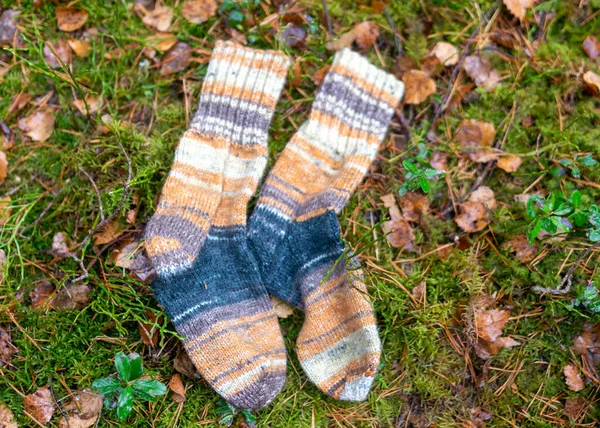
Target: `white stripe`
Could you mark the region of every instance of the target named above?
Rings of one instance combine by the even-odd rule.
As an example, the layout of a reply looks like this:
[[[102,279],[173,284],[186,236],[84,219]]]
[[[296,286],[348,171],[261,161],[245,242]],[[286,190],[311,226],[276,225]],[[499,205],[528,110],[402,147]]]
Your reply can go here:
[[[189,185],[212,191],[221,192],[222,186],[209,183],[188,175],[180,171],[176,171],[172,170],[169,176],[173,177],[184,182]]]
[[[197,169],[214,173],[223,173],[225,159],[228,153],[227,148],[215,148],[209,145],[188,137],[183,137],[180,142],[175,154],[175,161],[191,166]]]
[[[267,163],[267,159],[264,157],[259,157],[247,159],[234,156],[228,156],[223,173],[224,177],[236,179],[243,178],[249,178],[259,181],[261,178]]]

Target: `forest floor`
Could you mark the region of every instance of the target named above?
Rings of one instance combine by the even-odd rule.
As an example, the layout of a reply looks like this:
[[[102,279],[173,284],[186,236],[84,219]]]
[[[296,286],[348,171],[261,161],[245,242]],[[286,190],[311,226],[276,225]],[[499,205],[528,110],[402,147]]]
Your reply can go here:
[[[13,416],[18,426],[78,426],[181,427],[225,424],[273,427],[371,427],[596,426],[600,415],[600,273],[598,266],[600,231],[600,76],[600,4],[599,0],[499,1],[244,0],[240,2],[200,0],[84,0],[61,4],[53,0],[0,0],[0,427]],[[270,131],[271,164],[308,114],[314,94],[336,49],[349,46],[367,56],[374,64],[404,80],[407,92],[368,176],[340,217],[344,238],[364,265],[384,347],[380,372],[366,403],[343,403],[323,395],[303,374],[293,349],[304,316],[278,307],[289,356],[287,386],[271,405],[252,414],[232,414],[203,380],[195,376],[150,288],[152,270],[143,251],[142,230],[151,216],[173,158],[174,149],[193,114],[215,40],[232,38],[251,47],[285,50],[294,61]],[[123,420],[107,406],[76,416],[73,396],[83,397],[94,381],[114,374],[117,352],[140,354],[145,374],[175,389],[154,402],[135,400],[132,413]]]

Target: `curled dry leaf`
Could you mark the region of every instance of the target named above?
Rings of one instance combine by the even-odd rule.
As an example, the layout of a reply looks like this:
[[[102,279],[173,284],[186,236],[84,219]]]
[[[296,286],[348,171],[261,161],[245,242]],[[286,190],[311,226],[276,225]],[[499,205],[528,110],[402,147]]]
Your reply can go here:
[[[442,152],[436,151],[432,153],[432,156],[430,162],[431,166],[436,169],[438,170],[447,171],[448,155]]]
[[[89,428],[95,426],[103,406],[103,401],[101,396],[87,391],[82,391],[80,392],[76,392],[64,406],[64,409],[67,413],[67,419],[63,416],[59,421],[59,426],[62,428]]]
[[[18,428],[17,424],[14,420],[14,416],[12,411],[8,407],[2,403],[0,403],[0,428]]]
[[[91,45],[90,42],[82,40],[69,40],[68,43],[70,47],[77,57],[86,57],[89,53],[91,49]]]
[[[311,79],[315,85],[320,86],[324,79],[330,68],[330,67],[331,66],[327,65],[318,70],[312,75]]]
[[[293,65],[291,69],[292,77],[290,80],[290,85],[292,88],[296,88],[300,86],[302,82],[303,78],[302,66],[301,65],[300,61],[296,61]]]
[[[62,40],[55,43],[50,42],[46,42],[43,49],[44,58],[49,67],[56,69],[67,67],[71,64],[72,60],[71,48],[66,41]]]
[[[584,397],[575,397],[571,398],[568,398],[565,403],[563,414],[573,420],[576,420],[581,417],[581,415],[585,413],[590,406],[589,401]]]
[[[31,304],[32,308],[39,308],[44,307],[51,304],[51,297],[54,292],[54,288],[50,282],[46,280],[42,280],[37,282],[34,289],[29,294],[31,300]]]
[[[0,226],[2,226],[7,223],[10,217],[12,211],[11,202],[11,197],[9,196],[3,196],[5,197],[0,197]]]
[[[563,373],[565,377],[565,381],[570,391],[581,391],[585,386],[581,375],[579,369],[575,363],[571,362],[563,367]]]
[[[155,49],[161,52],[167,51],[173,47],[177,42],[177,38],[174,34],[170,33],[157,33],[148,37],[146,40],[148,47]]]
[[[597,60],[600,55],[600,41],[593,35],[589,35],[584,41],[582,45],[585,52],[591,60]]]
[[[351,46],[355,42],[362,49],[366,49],[374,44],[379,34],[379,29],[375,24],[369,21],[365,21],[356,25],[349,31],[345,33],[338,39],[327,44],[326,49],[331,50],[338,51]]]
[[[496,341],[502,334],[502,330],[506,324],[511,313],[507,310],[490,309],[490,310],[481,311],[476,312],[474,320],[478,337],[487,341],[492,342]]]
[[[167,32],[171,24],[173,19],[174,13],[172,8],[165,6],[158,6],[152,11],[147,14],[142,20],[143,23],[161,32]]]
[[[522,22],[525,19],[527,10],[528,9],[534,6],[536,0],[503,0],[503,2],[509,11]]]
[[[388,235],[387,238],[391,246],[395,248],[400,248],[410,252],[418,252],[414,245],[414,233],[408,221],[403,218],[397,205],[395,197],[392,193],[381,197],[385,207],[388,208],[391,220],[383,223],[382,228],[384,232]]]
[[[149,259],[146,255],[143,246],[141,242],[128,239],[120,243],[110,254],[110,256],[117,266],[128,269],[132,275],[141,281],[146,282],[154,276],[155,272]]]
[[[15,10],[5,10],[0,16],[0,46],[7,45],[11,46],[16,43],[17,46],[21,45],[22,39],[19,31],[17,25],[18,24],[17,19],[19,12]]]
[[[461,229],[466,232],[477,232],[482,230],[489,224],[489,220],[487,210],[484,204],[479,202],[468,201],[460,205],[460,207],[462,212],[453,219]]]
[[[102,100],[100,96],[96,95],[86,94],[85,96],[85,100],[78,99],[73,101],[72,106],[76,108],[82,115],[87,116],[87,114],[94,114],[98,112],[102,106]]]
[[[173,392],[171,396],[174,401],[178,403],[181,403],[185,401],[186,390],[181,378],[180,374],[174,374],[171,379],[168,385],[169,389]]]
[[[160,75],[169,75],[183,70],[188,67],[191,59],[191,49],[189,45],[183,42],[177,42],[165,55],[162,60],[160,70]]]
[[[497,85],[500,79],[500,74],[496,69],[492,69],[491,65],[488,59],[474,55],[466,56],[463,66],[464,69],[469,76],[475,82],[476,86],[484,88],[489,92],[493,90]]]
[[[75,31],[79,29],[84,25],[88,18],[88,13],[85,9],[69,7],[56,7],[55,11],[57,20],[58,28],[63,31],[67,32],[71,32]]]
[[[3,151],[0,151],[0,184],[4,183],[5,179],[7,178],[8,170],[8,161],[6,155]]]
[[[21,92],[18,94],[14,95],[12,99],[7,112],[7,116],[11,116],[20,112],[24,108],[28,105],[32,98],[29,94]]]
[[[50,303],[53,309],[61,311],[62,310],[66,310],[81,309],[88,305],[92,301],[90,296],[92,289],[86,284],[73,284],[62,287],[58,290],[52,299]]]
[[[491,146],[495,138],[496,132],[493,124],[486,122],[475,120],[464,120],[460,123],[460,127],[455,139],[459,143],[466,148],[462,151],[473,161],[479,163],[486,163],[490,161],[498,159],[499,155]]]
[[[17,348],[13,345],[11,336],[10,332],[6,330],[0,326],[0,367],[3,367],[11,363],[13,356],[18,352]]]
[[[5,251],[2,249],[0,249],[0,285],[4,282],[6,270],[7,268],[7,259]]]
[[[48,109],[40,109],[23,118],[19,119],[18,126],[26,135],[34,141],[41,142],[45,142],[51,135],[53,131],[55,122],[55,117],[52,111]]]
[[[109,243],[113,241],[117,238],[123,233],[123,229],[120,223],[116,220],[111,221],[98,232],[93,235],[94,245],[104,245]]]
[[[138,325],[139,333],[143,343],[148,346],[156,346],[158,342],[159,336],[157,325],[161,325],[164,320],[162,316],[158,317],[150,310],[146,308],[146,315],[150,323],[145,323],[138,321]]]
[[[434,56],[439,60],[440,64],[445,66],[449,66],[456,65],[459,59],[458,49],[450,43],[444,42],[438,42],[430,53]]]
[[[469,201],[474,202],[481,202],[489,210],[493,210],[496,208],[497,204],[494,193],[492,189],[486,186],[482,186],[472,192],[469,198]]]
[[[525,263],[530,261],[534,259],[537,254],[537,247],[530,245],[527,238],[524,234],[520,234],[515,236],[511,239],[505,242],[502,247],[507,249],[515,253],[515,256],[520,262]]]
[[[582,332],[574,339],[573,344],[575,353],[585,358],[594,366],[600,365],[600,323],[598,324],[586,323]]]
[[[423,215],[428,214],[429,210],[429,201],[427,196],[418,194],[413,192],[407,192],[400,200],[400,206],[402,210],[402,214],[404,219],[408,221],[415,222],[421,222]]]
[[[513,155],[509,153],[508,155],[502,156],[498,159],[497,166],[501,169],[507,172],[516,172],[522,163],[522,159],[518,156]]]
[[[293,309],[283,301],[275,296],[271,295],[270,298],[274,311],[278,318],[284,319],[288,317],[293,314]]]
[[[42,425],[47,424],[51,419],[55,410],[54,404],[50,390],[45,387],[43,387],[36,390],[33,394],[27,395],[23,398],[23,403],[25,411],[38,422]]]
[[[133,193],[131,205],[126,214],[126,219],[127,223],[131,224],[135,224],[139,210],[140,206],[140,192],[141,191],[137,190]]]
[[[429,96],[436,92],[436,82],[423,72],[419,70],[409,70],[403,74],[403,79],[405,86],[405,103],[410,104],[419,104],[427,100]]]
[[[177,353],[173,361],[174,367],[178,372],[187,376],[193,379],[197,377],[198,375],[196,368],[181,343],[179,343]]]
[[[476,342],[475,347],[476,354],[483,359],[487,359],[493,356],[498,354],[501,350],[507,348],[511,348],[520,345],[519,342],[509,337],[499,337],[495,342],[490,342],[480,339]]]
[[[301,46],[306,41],[307,33],[302,27],[293,23],[289,23],[279,34],[279,40],[287,46],[293,47],[296,46]]]
[[[215,0],[189,0],[183,3],[182,10],[182,14],[185,19],[192,23],[196,24],[200,24],[206,22],[211,17],[215,16],[217,9],[217,5]]]
[[[591,71],[587,71],[583,76],[584,87],[591,93],[595,96],[600,97],[600,76]]]

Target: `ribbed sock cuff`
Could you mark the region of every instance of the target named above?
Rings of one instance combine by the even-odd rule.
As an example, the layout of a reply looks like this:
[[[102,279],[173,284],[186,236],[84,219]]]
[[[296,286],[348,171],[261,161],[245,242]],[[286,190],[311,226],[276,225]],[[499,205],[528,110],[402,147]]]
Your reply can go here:
[[[267,134],[270,122],[285,81],[290,61],[283,53],[270,50],[257,50],[240,46],[232,42],[218,41],[212,55],[202,89],[201,98],[198,109],[192,121],[191,128],[203,134],[227,138],[234,143],[249,144],[267,144]]]

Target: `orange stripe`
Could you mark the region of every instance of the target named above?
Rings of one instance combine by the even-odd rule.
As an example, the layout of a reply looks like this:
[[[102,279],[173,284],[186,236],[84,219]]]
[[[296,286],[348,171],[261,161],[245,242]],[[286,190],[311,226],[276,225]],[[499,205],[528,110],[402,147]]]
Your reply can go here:
[[[382,100],[390,106],[390,107],[395,108],[398,102],[398,99],[382,88],[374,85],[373,82],[357,76],[353,70],[341,64],[334,64],[328,73],[336,73],[351,79],[354,84],[374,98]]]

